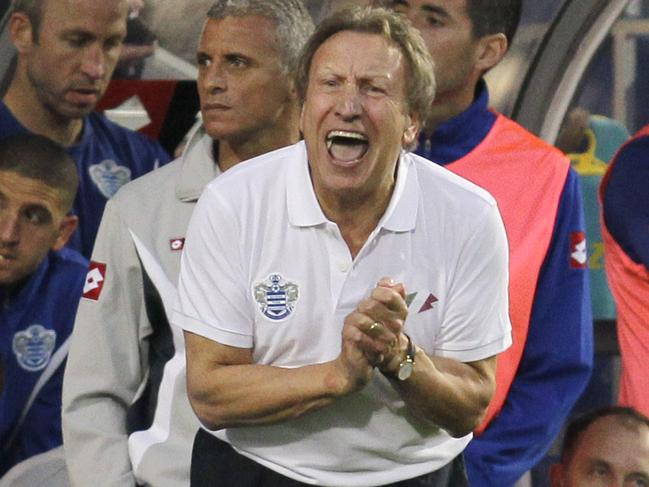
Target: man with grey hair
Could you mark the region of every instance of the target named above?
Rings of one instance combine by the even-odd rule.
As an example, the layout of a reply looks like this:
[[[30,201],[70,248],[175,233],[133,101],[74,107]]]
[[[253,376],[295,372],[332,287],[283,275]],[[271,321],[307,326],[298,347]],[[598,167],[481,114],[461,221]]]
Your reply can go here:
[[[484,413],[493,392],[496,355],[511,344],[507,305],[507,242],[495,200],[482,189],[403,149],[414,142],[435,94],[432,62],[420,35],[400,16],[383,9],[346,10],[322,22],[306,47],[298,69],[298,88],[303,104],[300,122],[305,141],[254,159],[207,185],[191,218],[179,280],[179,297],[171,321],[185,330],[188,395],[202,424],[193,446],[191,486],[283,487],[309,485],[346,486],[463,486],[466,479],[448,479],[451,471]]]
[[[298,141],[299,103],[292,76],[298,54],[314,26],[300,0],[217,0],[209,10],[198,47],[198,89],[201,105],[202,125],[191,136],[183,155],[166,167],[124,187],[107,205],[92,257],[91,267],[76,322],[64,385],[63,422],[66,457],[72,485],[130,486],[145,485],[177,487],[188,485],[191,445],[198,423],[187,400],[185,381],[185,352],[181,329],[169,325],[169,313],[173,301],[186,228],[195,203],[207,183],[241,161]]]

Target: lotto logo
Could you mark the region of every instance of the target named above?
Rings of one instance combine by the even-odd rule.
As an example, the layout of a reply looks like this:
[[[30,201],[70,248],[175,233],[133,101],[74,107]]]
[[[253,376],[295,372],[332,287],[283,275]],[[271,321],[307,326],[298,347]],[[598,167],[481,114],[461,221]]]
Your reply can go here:
[[[104,284],[106,273],[106,265],[102,263],[91,261],[84,286],[83,293],[83,298],[84,298],[96,301],[99,299]]]
[[[185,239],[183,238],[176,238],[170,240],[170,250],[173,251],[181,251],[184,247]]]
[[[586,237],[584,232],[573,232],[571,235],[570,262],[570,267],[574,269],[585,269],[587,266],[587,252]]]

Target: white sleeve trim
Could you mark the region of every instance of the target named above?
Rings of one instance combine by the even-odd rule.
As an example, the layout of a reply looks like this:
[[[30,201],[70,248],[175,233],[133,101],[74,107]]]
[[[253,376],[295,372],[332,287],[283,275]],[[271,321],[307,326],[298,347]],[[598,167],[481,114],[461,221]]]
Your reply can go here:
[[[512,344],[512,338],[511,333],[507,333],[496,340],[476,348],[464,350],[458,350],[436,349],[433,355],[447,358],[451,358],[463,362],[471,362],[485,359],[502,352],[509,348]]]
[[[253,339],[250,335],[238,333],[233,331],[206,324],[198,319],[189,316],[179,311],[174,311],[172,318],[172,322],[184,330],[191,332],[227,346],[249,349],[253,347]]]

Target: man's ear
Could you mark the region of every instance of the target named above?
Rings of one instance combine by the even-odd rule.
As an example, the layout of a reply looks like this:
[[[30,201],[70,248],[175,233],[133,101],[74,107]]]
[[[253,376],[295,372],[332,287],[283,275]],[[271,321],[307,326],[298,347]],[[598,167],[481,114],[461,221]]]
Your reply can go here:
[[[506,36],[501,33],[496,34],[486,35],[479,39],[476,64],[476,68],[483,73],[489,70],[501,61],[508,49],[508,44]]]
[[[61,223],[59,227],[59,233],[54,243],[51,248],[51,250],[55,251],[59,250],[65,246],[74,232],[77,228],[79,219],[76,215],[66,215]]]
[[[23,53],[30,49],[34,42],[33,27],[31,22],[27,15],[23,12],[14,12],[9,19],[9,26],[8,30],[10,39],[19,53]]]
[[[305,109],[305,105],[306,104],[302,103],[300,110],[299,129],[301,133],[304,133],[304,125]]]
[[[402,136],[402,147],[408,149],[413,148],[417,140],[418,135],[422,125],[419,119],[419,116],[413,113],[407,115],[406,127]]]

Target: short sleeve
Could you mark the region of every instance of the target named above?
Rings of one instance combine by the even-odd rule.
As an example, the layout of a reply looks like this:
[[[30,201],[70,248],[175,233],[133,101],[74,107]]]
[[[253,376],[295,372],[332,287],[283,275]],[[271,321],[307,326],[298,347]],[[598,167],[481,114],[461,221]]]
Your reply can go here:
[[[172,318],[173,323],[186,330],[226,345],[242,348],[253,348],[252,337],[253,318],[251,314],[250,298],[247,294],[243,268],[241,243],[241,229],[236,217],[236,213],[211,185],[202,195],[192,215],[187,233],[186,242],[182,257],[178,291],[178,298]]]
[[[466,362],[484,359],[503,351],[511,345],[511,328],[508,310],[508,246],[504,226],[497,206],[493,204],[488,206],[468,237],[462,244],[456,256],[455,269],[450,279],[448,296],[441,328],[436,340],[435,355],[443,356]]]

